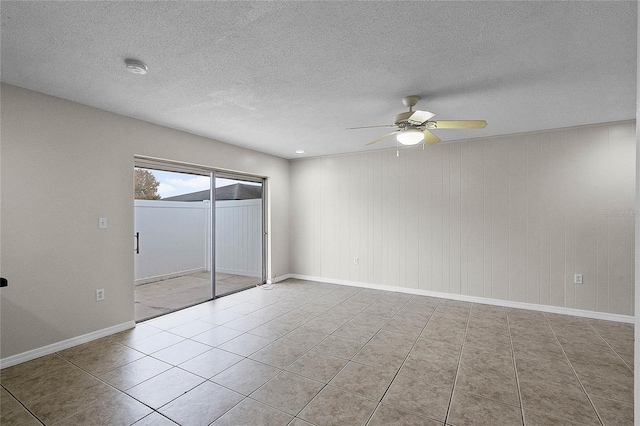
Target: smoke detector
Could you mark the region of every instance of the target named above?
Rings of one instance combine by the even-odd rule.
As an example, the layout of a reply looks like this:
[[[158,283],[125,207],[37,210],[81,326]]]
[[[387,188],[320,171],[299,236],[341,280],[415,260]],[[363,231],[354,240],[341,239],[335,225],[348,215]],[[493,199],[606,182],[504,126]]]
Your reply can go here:
[[[125,61],[125,65],[128,71],[134,74],[143,75],[147,73],[147,66],[142,62],[137,60],[131,59],[126,59]]]

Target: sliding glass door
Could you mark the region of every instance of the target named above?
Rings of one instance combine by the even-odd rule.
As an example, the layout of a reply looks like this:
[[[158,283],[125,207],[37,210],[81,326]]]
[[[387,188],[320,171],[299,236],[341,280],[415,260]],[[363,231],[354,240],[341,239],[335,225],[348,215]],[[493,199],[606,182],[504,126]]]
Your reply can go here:
[[[218,172],[210,169],[150,159],[136,158],[134,172],[134,218],[135,320],[141,321],[262,284],[266,280],[265,182],[263,178]]]
[[[145,167],[136,167],[134,190],[134,264],[135,276],[134,283],[135,315],[136,322],[148,319],[203,302],[213,298],[212,265],[212,204],[210,200],[212,176],[211,172],[201,171],[177,172]]]
[[[265,282],[264,180],[235,175],[215,172],[215,210],[214,214],[215,228],[215,278],[214,291],[216,297],[232,293],[261,284]]]

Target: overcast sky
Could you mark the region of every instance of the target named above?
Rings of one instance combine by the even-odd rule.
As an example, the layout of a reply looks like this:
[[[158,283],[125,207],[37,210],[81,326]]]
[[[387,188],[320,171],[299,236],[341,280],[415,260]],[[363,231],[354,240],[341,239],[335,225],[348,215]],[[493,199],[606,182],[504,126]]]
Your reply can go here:
[[[158,190],[159,195],[163,198],[210,189],[210,182],[208,176],[201,176],[182,173],[168,172],[148,169],[156,178],[160,183]],[[216,187],[220,187],[236,183],[239,181],[220,178],[216,178]],[[255,185],[255,182],[242,182]]]

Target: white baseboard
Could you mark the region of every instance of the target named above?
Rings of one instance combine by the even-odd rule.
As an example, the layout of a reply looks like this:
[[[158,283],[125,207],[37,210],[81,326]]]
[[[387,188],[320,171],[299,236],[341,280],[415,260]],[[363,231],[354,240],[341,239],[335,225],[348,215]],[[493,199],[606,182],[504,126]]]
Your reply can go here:
[[[4,358],[0,359],[0,369],[12,366],[63,350],[81,344],[85,343],[135,327],[136,325],[135,320],[124,323],[79,336],[25,352]]]
[[[285,280],[290,278],[294,278],[295,277],[291,274],[287,274],[276,277],[275,277],[272,279],[267,279],[266,282],[268,284],[274,284]]]
[[[479,297],[440,292],[411,288],[357,282],[296,274],[288,274],[288,278],[292,278],[334,284],[397,292],[441,298],[475,303],[484,304],[554,313],[597,319],[633,324],[635,321],[635,317],[631,316],[561,307],[529,303]]]

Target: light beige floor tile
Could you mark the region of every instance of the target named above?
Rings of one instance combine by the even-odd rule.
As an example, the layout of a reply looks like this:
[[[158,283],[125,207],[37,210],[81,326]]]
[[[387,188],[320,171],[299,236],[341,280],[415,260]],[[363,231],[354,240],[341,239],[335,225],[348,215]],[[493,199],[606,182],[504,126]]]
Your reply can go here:
[[[152,399],[159,393],[163,401],[152,402],[162,410],[204,406],[194,411],[205,412],[210,409],[206,388],[224,389],[223,393],[236,394],[226,386],[245,387],[243,395],[254,394],[216,420],[216,424],[290,424],[300,426],[340,423],[317,407],[331,407],[343,421],[374,425],[419,424],[434,426],[444,421],[456,373],[458,378],[447,425],[477,419],[494,424],[510,421],[511,408],[498,421],[490,417],[497,411],[490,407],[519,407],[513,361],[517,367],[527,426],[599,424],[592,402],[605,425],[632,424],[633,389],[633,325],[396,293],[289,279],[266,291],[257,288],[207,302],[162,318],[140,323],[137,327],[60,352],[73,364],[56,354],[0,370],[0,381],[20,402],[3,390],[2,424],[10,414],[21,416],[20,424],[33,420],[22,404],[51,424],[60,421],[88,424],[103,417],[100,407],[117,406],[119,400],[132,401],[106,384]],[[176,424],[155,411],[135,423],[141,425]],[[169,293],[157,295],[160,309],[168,309],[182,298]],[[212,416],[200,416],[201,423],[211,422],[224,408]],[[326,386],[303,375],[332,381]],[[154,356],[180,365],[174,369]],[[185,279],[179,287],[193,293]],[[214,384],[203,379],[214,378],[227,384]],[[301,415],[317,413],[316,422]],[[302,409],[296,420],[278,407],[293,414]],[[310,386],[300,391],[292,391],[302,383]],[[126,410],[121,422],[136,421],[128,417]],[[178,377],[166,380],[172,369]],[[189,424],[189,414],[180,422]],[[240,352],[235,354],[213,346]]]
[[[565,360],[556,360],[523,358],[517,360],[516,365],[517,365],[518,377],[521,386],[538,385],[538,386],[551,385],[560,386],[580,390],[580,383],[569,363]]]
[[[144,338],[149,337],[154,334],[161,332],[162,330],[143,323],[139,323],[134,327],[123,331],[109,336],[110,339],[126,345],[131,342]]]
[[[212,329],[216,327],[216,325],[209,322],[202,321],[198,320],[193,320],[182,325],[168,329],[169,332],[186,338],[190,338],[204,332]]]
[[[425,376],[430,376],[437,373],[437,376],[441,378],[442,383],[449,383],[453,385],[458,367],[459,359],[457,352],[452,353],[445,350],[437,354],[429,355],[430,352],[421,351],[414,348],[405,361],[400,370],[400,374],[406,375]]]
[[[185,340],[184,338],[177,335],[164,331],[142,339],[129,342],[127,342],[127,346],[148,355]]]
[[[242,394],[247,396],[257,389],[281,371],[280,369],[248,359],[243,360],[211,378],[212,381]]]
[[[290,423],[293,417],[283,412],[268,406],[247,397],[241,402],[213,423],[212,426],[254,426],[258,425],[281,426],[285,426]]]
[[[22,380],[19,376],[13,377],[2,382],[2,385],[13,395],[23,403],[28,404],[43,397],[55,394],[61,389],[76,389],[78,392],[96,385],[97,380],[89,374],[74,366],[67,363],[67,364],[45,372],[43,374],[32,377],[26,380]]]
[[[248,356],[266,346],[272,342],[272,339],[259,336],[247,333],[245,333],[220,345],[219,348],[242,356]]]
[[[592,397],[591,399],[599,415],[605,426],[630,426],[634,425],[634,408],[633,404],[628,404],[608,399]]]
[[[14,398],[4,389],[0,387],[0,424],[9,425],[32,426],[39,426],[42,424],[30,413]]]
[[[294,416],[298,414],[307,404],[323,388],[324,384],[286,371],[283,371],[262,386],[250,395],[250,397],[270,406],[278,409]]]
[[[280,339],[269,345],[250,355],[248,358],[282,369],[293,363],[307,352],[308,348]]]
[[[407,376],[399,374],[393,381],[382,402],[388,404],[405,411],[429,418],[444,422],[447,412],[452,391],[452,386],[448,383],[440,383],[428,380],[423,377]]]
[[[327,426],[363,425],[370,417],[376,406],[375,402],[339,389],[331,386],[327,386],[306,406],[298,416],[299,417],[313,424]]]
[[[616,400],[628,404],[633,404],[634,400],[634,381],[633,377],[617,377],[613,376],[607,377],[579,374],[580,380],[586,391],[589,396]]]
[[[530,410],[524,410],[525,426],[585,426],[583,424],[552,416],[546,413],[541,413]]]
[[[466,357],[467,352],[463,352],[463,355],[456,382],[456,390],[470,394],[481,395],[484,397],[507,404],[520,405],[519,401],[520,399],[516,382],[515,371],[511,359],[493,358],[494,362],[478,362],[473,358]]]
[[[221,310],[200,318],[201,321],[209,322],[216,325],[223,325],[229,322],[242,317],[245,315],[239,313],[233,312],[226,310]]]
[[[304,324],[304,327],[311,330],[323,333],[330,334],[335,332],[347,323],[352,317],[344,318],[337,318],[320,316],[320,317],[315,318]]]
[[[168,330],[175,327],[185,324],[193,320],[190,317],[177,312],[165,315],[146,321],[145,324],[164,330]]]
[[[437,421],[406,412],[385,404],[380,404],[371,419],[367,424],[367,426],[443,426],[443,424]]]
[[[27,381],[33,379],[38,376],[48,373],[61,367],[67,367],[71,366],[70,363],[56,354],[52,354],[9,367],[0,370],[0,383],[4,384],[14,379],[16,379],[21,382]]]
[[[213,301],[208,301],[184,309],[180,311],[181,314],[195,319],[198,319],[216,312],[217,312],[223,309],[217,307]]]
[[[173,345],[153,353],[152,356],[155,358],[172,365],[177,365],[182,363],[201,354],[210,350],[211,346],[191,340],[184,340]]]
[[[211,382],[207,381],[167,404],[160,409],[160,413],[176,422],[182,426],[205,426],[214,421],[244,399],[244,396]]]
[[[395,376],[396,372],[395,368],[374,367],[354,362],[348,362],[340,372],[333,378],[329,384],[341,389],[364,397],[379,402]]]
[[[59,356],[71,362],[74,362],[84,358],[89,357],[97,353],[105,352],[112,348],[121,346],[120,344],[107,337],[99,339],[90,342],[82,344],[57,352]]]
[[[368,324],[356,323],[351,320],[332,333],[332,335],[346,339],[362,342],[367,342],[379,331],[382,325],[374,324]]]
[[[135,423],[134,426],[174,426],[177,424],[164,416],[154,411],[154,412]]]
[[[337,357],[345,359],[351,359],[363,347],[365,343],[356,341],[349,340],[330,335],[311,349],[311,351],[325,355]]]
[[[303,420],[298,418],[294,418],[287,426],[315,426]]]
[[[53,393],[49,393],[42,397],[31,402],[26,405],[29,410],[45,424],[53,424],[66,418],[85,410],[87,407],[114,397],[120,393],[110,386],[92,378],[90,386],[61,386]]]
[[[155,409],[159,408],[202,383],[204,379],[191,373],[185,371],[178,368],[173,368],[127,390],[127,393],[145,404]]]
[[[377,335],[368,342],[353,358],[354,361],[373,366],[392,367],[399,369],[415,342],[413,339],[408,339],[403,335],[384,331],[380,331]]]
[[[526,358],[537,359],[548,359],[554,361],[566,362],[566,357],[560,346],[555,339],[538,339],[524,338],[515,334],[512,338],[513,349],[516,359]]]
[[[522,405],[525,410],[530,410],[549,414],[550,415],[568,420],[591,425],[597,425],[600,423],[594,410],[585,393],[581,390],[576,390],[550,384],[544,385],[526,385],[520,384],[520,388],[522,400]]]
[[[172,366],[149,356],[145,357],[105,373],[98,375],[99,378],[120,390],[124,391],[149,379],[161,373],[170,369]]]
[[[180,368],[198,375],[204,378],[208,379],[243,360],[243,357],[215,348],[214,348],[179,365]]]
[[[107,372],[144,357],[145,354],[118,343],[113,346],[72,361],[74,364],[88,372],[97,375]]]
[[[264,324],[264,319],[258,316],[245,315],[241,317],[228,322],[225,322],[224,326],[230,328],[238,330],[243,332],[247,332],[251,330]]]
[[[245,315],[249,314],[258,310],[263,306],[254,303],[248,302],[244,302],[239,304],[238,304],[228,308],[229,311],[239,313]]]
[[[286,370],[300,375],[323,383],[327,383],[343,368],[347,361],[341,358],[326,356],[312,352],[308,352],[296,361],[285,368]]]
[[[214,346],[218,346],[244,333],[243,332],[222,326],[217,327],[192,337],[191,339],[201,343],[203,343],[213,347]]]
[[[153,410],[125,394],[120,393],[114,397],[98,403],[82,411],[55,424],[55,426],[75,426],[79,425],[88,426],[100,426],[104,425],[117,426],[127,426],[141,419],[151,413]]]
[[[273,339],[277,339],[285,335],[294,330],[298,326],[281,321],[277,319],[274,319],[259,326],[249,331],[250,334],[256,335],[262,337]]]
[[[510,426],[523,425],[521,410],[519,406],[507,405],[493,400],[462,392],[455,391],[452,399],[449,413],[447,419],[447,423],[456,426],[473,426],[477,425]]]

